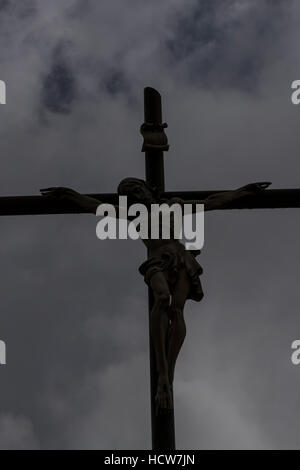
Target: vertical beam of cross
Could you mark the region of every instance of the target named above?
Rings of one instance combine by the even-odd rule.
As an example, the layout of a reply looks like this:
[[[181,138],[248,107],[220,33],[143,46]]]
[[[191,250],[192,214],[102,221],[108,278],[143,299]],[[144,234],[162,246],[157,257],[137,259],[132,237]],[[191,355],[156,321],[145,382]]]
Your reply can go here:
[[[155,396],[157,387],[157,372],[155,356],[153,344],[150,336],[150,366],[151,400],[152,445],[153,450],[175,450],[175,435],[174,410],[171,410],[164,414],[156,414]],[[151,187],[156,187],[159,191],[164,192],[165,181],[164,180],[164,160],[163,151],[158,149],[152,149],[145,152],[146,180]],[[144,114],[145,122],[153,124],[162,124],[162,114],[161,95],[154,89],[148,87],[144,89]],[[150,313],[153,306],[153,294],[149,287],[149,322],[150,320]]]

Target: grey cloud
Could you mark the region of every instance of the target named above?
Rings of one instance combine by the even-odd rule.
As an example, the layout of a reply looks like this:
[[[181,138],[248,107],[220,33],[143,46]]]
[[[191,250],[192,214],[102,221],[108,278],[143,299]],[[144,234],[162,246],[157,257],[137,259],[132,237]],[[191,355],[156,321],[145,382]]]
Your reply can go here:
[[[289,8],[287,2],[263,0],[251,2],[242,2],[234,0],[218,1],[207,1],[194,2],[193,7],[186,9],[182,16],[177,19],[173,34],[167,41],[167,45],[173,65],[178,64],[179,73],[184,73],[184,79],[190,81],[196,85],[211,88],[231,88],[252,91],[257,87],[261,71],[264,66],[266,56],[275,45],[278,39],[278,31],[283,23]]]
[[[2,450],[24,450],[28,449],[37,450],[39,446],[38,445],[38,441],[34,433],[32,423],[27,418],[20,416],[15,416],[8,414],[0,414],[0,445]]]
[[[35,7],[31,14],[19,15],[16,1],[0,13],[1,77],[8,85],[8,105],[0,107],[1,195],[37,194],[39,188],[56,185],[69,186],[84,192],[112,192],[124,176],[144,176],[144,165],[139,127],[143,119],[142,87],[152,85],[163,93],[164,117],[169,124],[170,152],[165,156],[167,189],[217,189],[236,187],[251,181],[271,179],[276,187],[299,187],[299,110],[290,103],[290,82],[298,77],[298,26],[300,9],[297,2],[217,2],[176,1],[143,3],[137,0],[109,2],[67,0],[27,3]],[[132,241],[108,241],[102,244],[95,236],[96,220],[92,216],[1,217],[1,295],[0,338],[7,342],[8,364],[0,369],[1,395],[0,448],[144,448],[150,446],[147,289],[136,269],[146,256],[142,245]],[[298,447],[298,371],[290,362],[290,344],[299,334],[298,211],[274,211],[212,213],[206,217],[206,239],[201,259],[205,297],[201,304],[188,303],[186,313],[188,336],[178,363],[176,392],[177,440],[179,448]],[[49,110],[41,109],[45,80],[58,64],[68,72],[52,76],[46,93]],[[68,73],[76,85],[74,94],[64,81]],[[68,108],[68,113],[53,112]],[[247,86],[251,78],[255,86]]]

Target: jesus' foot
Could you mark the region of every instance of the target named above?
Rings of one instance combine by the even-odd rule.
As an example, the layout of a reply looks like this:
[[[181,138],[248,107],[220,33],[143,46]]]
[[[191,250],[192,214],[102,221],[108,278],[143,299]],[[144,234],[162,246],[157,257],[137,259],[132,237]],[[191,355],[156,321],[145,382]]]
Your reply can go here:
[[[172,391],[169,382],[168,377],[160,376],[159,376],[158,380],[157,391],[155,399],[156,403],[156,410],[157,414],[173,409]]]

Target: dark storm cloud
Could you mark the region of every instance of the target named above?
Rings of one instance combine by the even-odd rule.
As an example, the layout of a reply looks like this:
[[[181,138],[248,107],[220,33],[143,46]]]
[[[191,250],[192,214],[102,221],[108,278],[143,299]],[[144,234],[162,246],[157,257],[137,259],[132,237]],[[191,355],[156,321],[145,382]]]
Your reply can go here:
[[[104,80],[104,84],[108,92],[113,95],[117,93],[128,93],[130,88],[128,81],[124,75],[124,72],[121,70],[112,70],[111,72],[110,70]]]
[[[15,0],[0,0],[0,10],[8,10],[13,13],[16,17],[20,19],[25,18],[32,15],[36,12],[36,0],[24,0],[21,2],[19,2]]]
[[[143,119],[142,87],[151,85],[161,90],[171,149],[165,158],[167,189],[215,189],[236,187],[255,180],[272,180],[275,187],[299,187],[299,110],[290,103],[290,82],[299,77],[298,39],[299,11],[298,2],[234,1],[229,2],[182,0],[145,3],[138,0],[108,2],[69,0],[25,3],[35,7],[28,16],[17,13],[25,2],[13,2],[0,14],[0,78],[7,80],[8,104],[0,108],[1,194],[37,194],[39,188],[56,185],[71,186],[83,192],[113,192],[123,177],[145,175],[139,127]],[[0,448],[144,448],[150,443],[149,404],[147,291],[136,269],[146,256],[142,245],[132,241],[100,241],[95,237],[96,219],[88,216],[1,217],[1,294],[0,338],[7,342],[8,364],[1,368]],[[290,343],[299,336],[298,241],[300,228],[298,210],[212,213],[206,217],[206,241],[201,257],[205,297],[201,304],[189,303],[186,310],[188,336],[178,363],[175,387],[178,448],[277,448],[298,447],[299,423],[295,411],[299,406],[299,373],[290,361]]]
[[[0,10],[2,11],[6,9],[9,5],[9,0],[0,0]]]
[[[56,113],[61,113],[63,114],[71,112],[71,107],[76,95],[75,86],[75,81],[73,73],[69,66],[65,63],[62,58],[59,58],[54,61],[49,72],[45,78],[43,88],[42,101],[45,107],[50,111]]]
[[[174,37],[168,40],[167,44],[173,63],[179,63],[184,69],[185,79],[189,80],[196,85],[212,88],[228,87],[251,91],[257,86],[261,70],[264,66],[265,52],[271,47],[278,34],[278,27],[283,21],[289,2],[263,0],[251,2],[238,2],[234,0],[214,1],[205,0],[196,2],[195,8],[186,9],[183,15],[178,18],[174,31]],[[247,10],[246,14],[242,11]]]

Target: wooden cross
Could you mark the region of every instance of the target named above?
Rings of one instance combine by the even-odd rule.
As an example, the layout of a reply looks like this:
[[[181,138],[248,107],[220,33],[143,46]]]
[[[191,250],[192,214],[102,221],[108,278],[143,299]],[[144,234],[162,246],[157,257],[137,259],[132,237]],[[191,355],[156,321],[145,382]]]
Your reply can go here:
[[[201,191],[181,191],[165,192],[163,151],[168,149],[167,140],[163,130],[161,96],[155,89],[147,87],[144,91],[144,114],[146,126],[145,130],[155,128],[160,130],[154,139],[145,137],[143,149],[145,153],[145,180],[151,187],[155,187],[161,194],[163,198],[169,199],[173,197],[178,197],[185,200],[202,200],[211,195],[225,190]],[[65,201],[58,201],[40,196],[14,196],[12,197],[0,197],[0,215],[4,216],[13,215],[68,214],[89,212]],[[157,375],[153,345],[150,337],[150,367],[151,391],[152,449],[157,450],[168,449],[175,450],[175,439],[174,410],[160,415],[155,413],[155,397],[157,382]],[[243,209],[300,208],[300,189],[271,189],[254,196],[248,197],[232,202],[224,207],[216,210]],[[118,204],[118,193],[107,193],[105,194],[89,194],[87,195],[97,199],[103,203]],[[153,304],[152,294],[149,288],[149,313]]]

